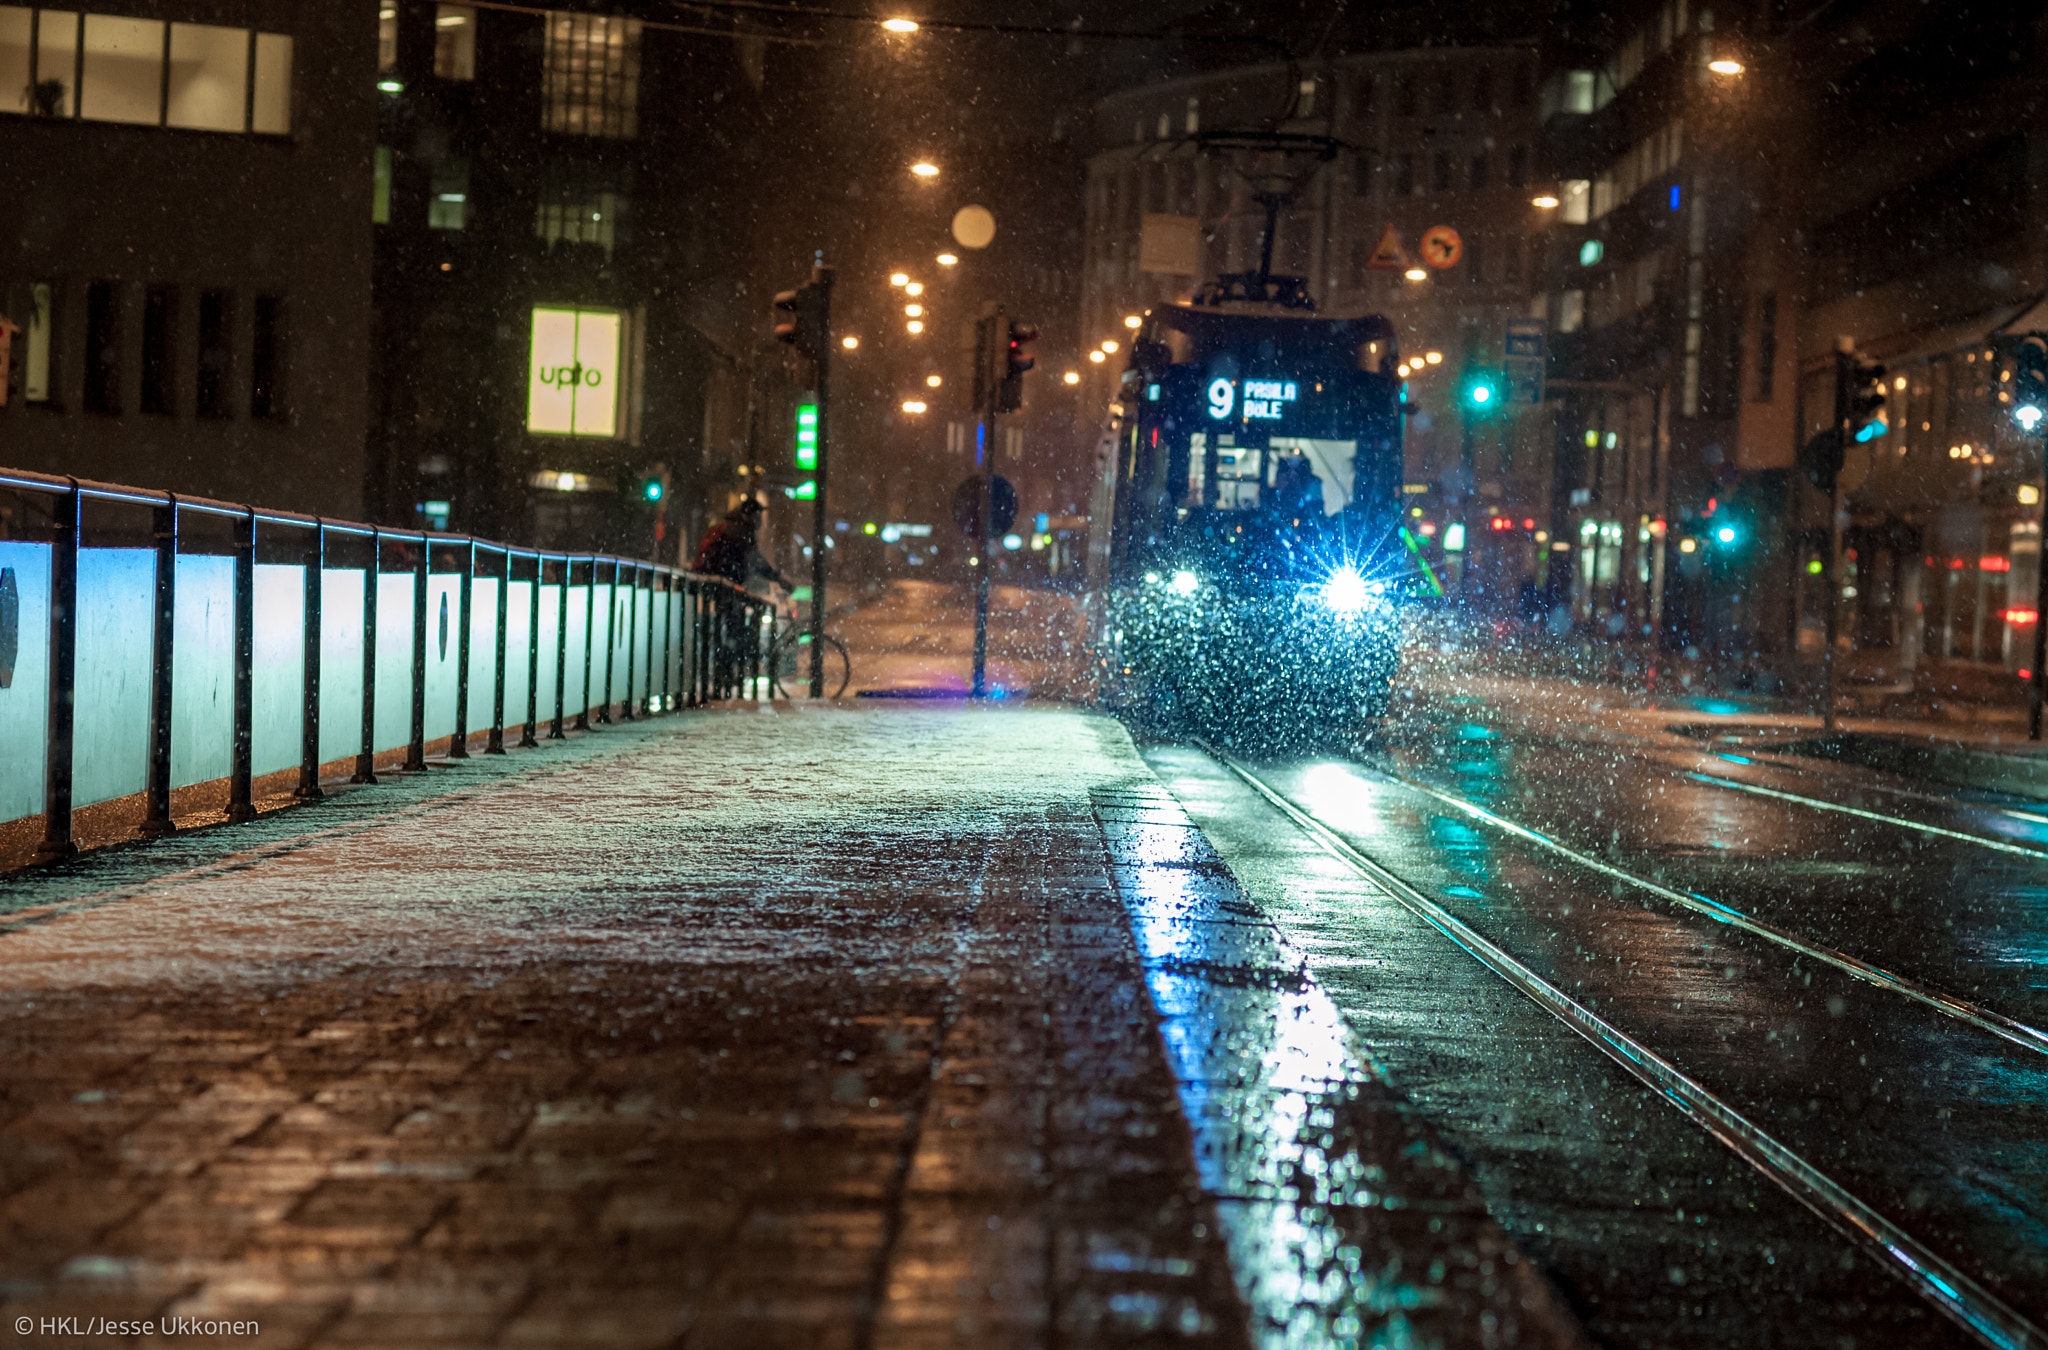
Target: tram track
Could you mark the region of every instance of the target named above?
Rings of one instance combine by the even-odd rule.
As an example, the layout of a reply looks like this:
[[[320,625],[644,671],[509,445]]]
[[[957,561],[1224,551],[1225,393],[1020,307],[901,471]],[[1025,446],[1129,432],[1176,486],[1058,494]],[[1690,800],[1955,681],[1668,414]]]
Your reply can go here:
[[[1983,1344],[2002,1347],[2048,1348],[2048,1333],[1726,1099],[1481,933],[1421,890],[1351,843],[1344,834],[1226,752],[1204,745],[1212,759],[1297,827],[1320,850],[1358,872],[1467,955],[1596,1048],[1677,1111],[1808,1209],[1852,1245]],[[1814,960],[1826,961],[1854,977],[2041,1052],[2048,1043],[2040,1032],[1997,1015],[1908,982],[1847,955],[1816,948],[1796,936],[1746,918],[1714,903],[1633,875],[1435,788],[1394,775],[1378,775],[1613,880],[1637,883],[1699,914],[1742,929]]]

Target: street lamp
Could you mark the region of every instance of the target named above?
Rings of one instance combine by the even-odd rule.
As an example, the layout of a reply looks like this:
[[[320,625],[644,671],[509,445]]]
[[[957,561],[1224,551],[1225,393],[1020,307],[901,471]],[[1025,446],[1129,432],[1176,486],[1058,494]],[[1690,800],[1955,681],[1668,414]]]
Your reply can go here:
[[[1078,371],[1066,371],[1063,377],[1064,384],[1072,385],[1077,385],[1080,381],[1081,377]]]
[[[1140,328],[1143,321],[1141,316],[1133,314],[1125,316],[1123,321],[1126,328],[1134,330]]]
[[[890,280],[891,287],[900,287],[908,285],[910,280],[907,274],[899,271],[891,275]]]
[[[949,267],[956,265],[959,260],[956,254],[949,253],[943,253],[937,256],[936,261],[939,265]]]
[[[1101,345],[1101,350],[1106,353],[1113,354],[1119,349],[1119,345],[1114,339],[1104,341]]]
[[[1411,282],[1421,282],[1428,279],[1428,272],[1422,267],[1411,267],[1404,272],[1404,278]]]
[[[1087,358],[1093,363],[1100,364],[1106,360],[1106,354],[1102,351],[1098,349],[1090,352]]]
[[[925,288],[922,283],[911,281],[907,281],[904,288],[907,295],[913,297],[919,296]]]
[[[910,304],[905,306],[905,315],[912,318],[917,318],[922,316],[923,310],[922,306],[918,304]]]
[[[903,412],[907,414],[923,414],[927,409],[927,403],[917,400],[910,400],[904,402],[901,406]]]
[[[1440,364],[1443,359],[1442,353],[1439,351],[1432,350],[1426,352],[1423,359],[1427,364],[1432,365]]]
[[[915,319],[911,319],[907,324],[907,331],[913,335],[921,334],[924,329],[924,325],[922,321]]]
[[[1713,73],[1726,76],[1734,76],[1743,73],[1745,67],[1738,61],[1724,58],[1710,61],[1707,68]]]
[[[943,382],[941,375],[935,373],[926,376],[926,383],[928,387],[936,388],[941,386]]]
[[[1560,199],[1556,196],[1547,192],[1532,198],[1532,205],[1545,211],[1556,209],[1560,204]]]
[[[892,33],[907,34],[917,32],[920,25],[914,20],[900,17],[884,20],[881,25],[884,30]]]
[[[841,339],[841,344],[844,349],[849,351],[857,349],[860,344],[860,340],[857,336],[851,335],[847,335]]]
[[[938,166],[927,161],[920,161],[910,166],[910,172],[915,176],[926,179],[936,178],[940,171]]]

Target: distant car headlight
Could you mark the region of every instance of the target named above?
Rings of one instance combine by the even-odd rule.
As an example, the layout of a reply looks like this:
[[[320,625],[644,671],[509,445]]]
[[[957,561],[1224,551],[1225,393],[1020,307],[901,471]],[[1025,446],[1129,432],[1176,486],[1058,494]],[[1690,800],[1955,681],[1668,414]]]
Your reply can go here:
[[[1377,597],[1382,588],[1368,583],[1358,571],[1348,566],[1335,570],[1320,587],[1320,599],[1325,606],[1338,615],[1353,616],[1362,613]]]
[[[1199,587],[1200,581],[1195,572],[1184,570],[1173,572],[1170,582],[1171,588],[1178,594],[1185,596],[1193,595]]]

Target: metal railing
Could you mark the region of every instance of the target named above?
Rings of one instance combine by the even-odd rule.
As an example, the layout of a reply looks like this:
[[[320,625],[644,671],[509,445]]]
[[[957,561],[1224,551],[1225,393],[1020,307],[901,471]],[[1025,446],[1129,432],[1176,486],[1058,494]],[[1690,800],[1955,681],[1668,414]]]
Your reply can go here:
[[[354,762],[353,782],[376,782],[377,759],[404,750],[403,770],[425,769],[428,744],[446,738],[448,758],[468,758],[475,691],[489,687],[487,754],[505,754],[508,704],[523,709],[517,746],[531,747],[577,729],[735,697],[758,697],[764,688],[760,628],[767,603],[727,581],[638,559],[518,548],[469,536],[382,527],[0,468],[0,821],[45,817],[39,861],[75,854],[73,814],[80,807],[141,793],[146,835],[171,833],[173,788],[227,780],[227,819],[253,820],[255,779],[297,767],[297,798],[319,798],[321,765]]]

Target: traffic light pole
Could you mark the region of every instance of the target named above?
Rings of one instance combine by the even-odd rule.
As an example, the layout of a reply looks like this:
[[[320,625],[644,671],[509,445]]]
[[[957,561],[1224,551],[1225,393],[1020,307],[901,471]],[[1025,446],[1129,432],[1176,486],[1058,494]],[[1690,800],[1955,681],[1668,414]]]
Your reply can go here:
[[[999,383],[1001,376],[1001,337],[1003,326],[1001,307],[994,307],[976,324],[976,389],[980,419],[977,472],[974,569],[976,593],[971,697],[986,697],[987,628],[990,591],[990,530],[993,501],[992,479]]]
[[[1841,470],[1839,466],[1831,483],[1829,517],[1829,546],[1823,578],[1824,617],[1823,684],[1823,733],[1832,734],[1836,729],[1836,649],[1839,620],[1840,585],[1839,581],[1842,541],[1841,521],[1843,500]],[[1850,385],[1853,357],[1849,339],[1839,339],[1834,359],[1836,367],[1834,423],[1845,453],[1851,437]]]
[[[2048,630],[2048,434],[2043,434],[2044,486],[2041,496],[2042,506],[2037,551],[2037,591],[2030,684],[2029,740],[2037,742],[2043,739],[2044,691],[2048,687]]]
[[[830,307],[834,270],[821,264],[814,266],[813,285],[819,288],[818,349],[815,358],[817,405],[815,494],[813,501],[811,604],[809,628],[810,662],[809,697],[816,699],[824,696],[824,620],[826,609],[827,553],[827,490],[829,461],[830,369],[832,342]]]

